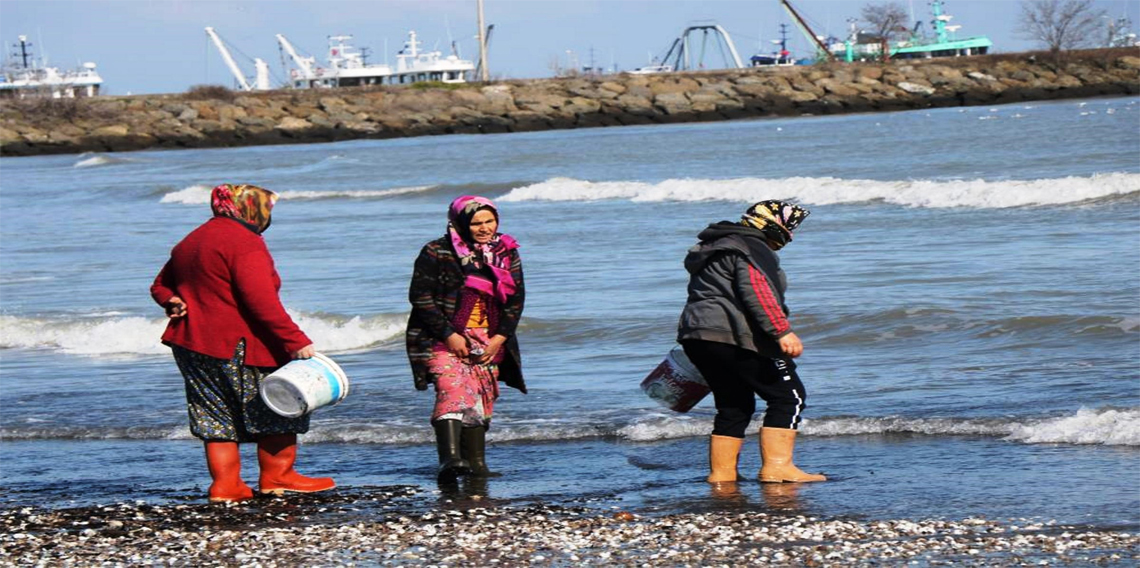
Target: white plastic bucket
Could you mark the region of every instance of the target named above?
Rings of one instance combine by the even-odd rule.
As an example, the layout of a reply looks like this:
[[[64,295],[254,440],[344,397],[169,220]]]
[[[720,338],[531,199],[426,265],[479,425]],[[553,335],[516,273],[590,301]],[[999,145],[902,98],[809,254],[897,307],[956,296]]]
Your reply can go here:
[[[349,389],[349,380],[341,368],[329,358],[318,353],[308,359],[296,359],[278,369],[263,379],[260,388],[260,396],[267,406],[274,412],[284,417],[295,418],[312,412],[318,408],[340,402],[347,396]]]
[[[677,346],[670,351],[665,358],[641,383],[642,390],[650,397],[667,408],[677,412],[687,412],[709,394],[710,390],[702,376],[686,355],[681,347]]]

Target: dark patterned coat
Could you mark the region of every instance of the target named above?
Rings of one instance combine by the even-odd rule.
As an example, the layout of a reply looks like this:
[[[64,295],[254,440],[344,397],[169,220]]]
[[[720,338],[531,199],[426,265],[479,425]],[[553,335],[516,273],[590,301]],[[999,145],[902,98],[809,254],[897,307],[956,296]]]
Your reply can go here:
[[[447,236],[426,243],[415,262],[408,298],[413,306],[406,330],[406,344],[416,390],[426,390],[431,382],[426,364],[432,356],[432,347],[437,342],[444,342],[448,336],[457,331],[452,323],[458,310],[465,277]],[[521,370],[521,357],[516,331],[524,305],[524,289],[522,265],[517,249],[509,252],[511,256],[510,272],[518,289],[500,309],[495,328],[488,329],[488,335],[502,334],[508,338],[503,347],[505,351],[498,379],[526,394],[527,390]]]

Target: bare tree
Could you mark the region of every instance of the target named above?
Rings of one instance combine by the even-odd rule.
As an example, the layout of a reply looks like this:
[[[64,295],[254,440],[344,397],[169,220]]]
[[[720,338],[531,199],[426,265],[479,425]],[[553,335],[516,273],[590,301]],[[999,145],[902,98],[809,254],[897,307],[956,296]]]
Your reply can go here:
[[[1038,41],[1058,58],[1061,51],[1075,49],[1089,44],[1100,31],[1100,20],[1105,15],[1105,11],[1092,9],[1093,0],[1022,0],[1021,7],[1022,11],[1017,30],[1023,38]]]
[[[869,4],[863,7],[861,14],[863,20],[869,24],[871,32],[878,38],[882,48],[882,57],[885,61],[889,56],[889,43],[891,39],[909,31],[907,24],[907,10],[899,2],[885,2],[878,4]]]

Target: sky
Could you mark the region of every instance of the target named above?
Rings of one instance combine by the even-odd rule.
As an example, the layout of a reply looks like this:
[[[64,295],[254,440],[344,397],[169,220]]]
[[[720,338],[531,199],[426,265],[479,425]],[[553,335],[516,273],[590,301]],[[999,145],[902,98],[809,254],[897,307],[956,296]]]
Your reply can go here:
[[[409,30],[415,30],[424,48],[448,52],[453,41],[464,59],[478,60],[477,0],[0,0],[0,39],[9,55],[20,34],[28,37],[34,55],[46,58],[49,65],[71,70],[83,62],[96,62],[106,95],[180,93],[195,85],[214,84],[232,87],[236,83],[203,28],[214,26],[247,76],[254,74],[253,57],[267,61],[275,78],[285,78],[275,34],[284,34],[300,52],[325,60],[328,35],[351,35],[353,46],[369,48],[369,63],[392,63]],[[489,46],[488,67],[494,79],[550,77],[560,68],[587,66],[626,70],[649,64],[653,56],[662,57],[681,31],[690,25],[718,24],[728,32],[742,58],[773,50],[771,41],[779,38],[779,24],[788,24],[789,48],[796,57],[808,57],[814,52],[776,0],[484,0],[485,23],[494,27]],[[1021,0],[945,0],[944,9],[961,28],[958,37],[986,35],[994,42],[993,52],[1020,52],[1041,47],[1016,33]],[[849,18],[858,18],[865,4],[881,4],[885,0],[792,0],[791,4],[806,18],[817,34],[845,36]],[[1094,5],[1114,18],[1127,17],[1133,22],[1132,32],[1140,32],[1140,3],[1136,0],[1094,0]],[[895,0],[914,14],[914,20],[930,21],[928,0]],[[709,46],[705,60],[708,68],[725,67],[719,50]]]

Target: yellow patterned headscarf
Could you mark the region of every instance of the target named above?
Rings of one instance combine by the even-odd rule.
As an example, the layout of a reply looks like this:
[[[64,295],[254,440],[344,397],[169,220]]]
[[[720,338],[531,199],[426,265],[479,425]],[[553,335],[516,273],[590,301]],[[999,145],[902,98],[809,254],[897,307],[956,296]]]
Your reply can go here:
[[[760,230],[771,244],[774,249],[778,250],[792,240],[792,233],[807,216],[810,212],[800,206],[776,200],[769,200],[756,203],[749,208],[742,217],[740,224]]]
[[[220,184],[212,190],[211,201],[211,207],[215,216],[230,217],[249,224],[257,228],[259,233],[264,232],[269,226],[271,222],[271,210],[279,196],[275,192],[250,184]]]

